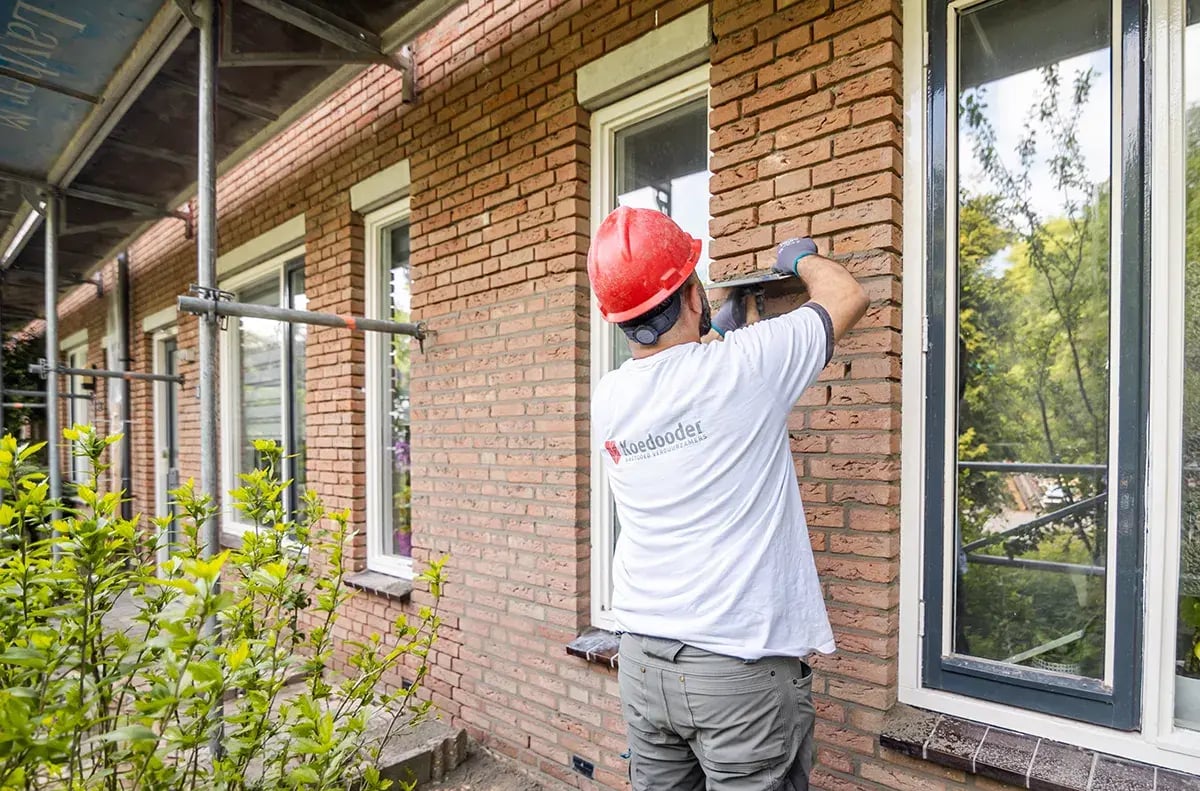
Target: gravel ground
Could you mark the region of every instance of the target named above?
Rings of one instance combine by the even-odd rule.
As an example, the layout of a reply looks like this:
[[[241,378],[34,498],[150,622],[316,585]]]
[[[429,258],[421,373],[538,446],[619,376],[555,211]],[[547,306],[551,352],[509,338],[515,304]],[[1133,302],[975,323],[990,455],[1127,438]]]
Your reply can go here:
[[[421,787],[418,791],[548,791],[545,787],[488,754],[477,746],[473,746],[472,753],[466,762],[457,768],[442,782]]]

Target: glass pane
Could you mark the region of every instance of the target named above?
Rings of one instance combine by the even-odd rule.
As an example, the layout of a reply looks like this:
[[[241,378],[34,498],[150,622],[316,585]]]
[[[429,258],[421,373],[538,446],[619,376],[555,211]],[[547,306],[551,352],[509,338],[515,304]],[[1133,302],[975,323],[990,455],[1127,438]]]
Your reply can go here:
[[[686,231],[704,242],[697,272],[703,281],[708,282],[709,188],[707,99],[699,99],[622,130],[615,135],[615,180],[617,205],[656,209],[668,214]]]
[[[68,391],[73,397],[68,399],[67,410],[70,425],[91,425],[93,421],[92,414],[92,401],[85,397],[90,395],[95,391],[95,387],[88,387],[89,380],[80,375],[70,375],[68,383]],[[70,455],[70,482],[76,484],[86,484],[90,475],[90,463],[86,458],[75,455],[76,446],[68,444],[66,452]],[[86,349],[82,348],[70,353],[67,358],[67,367],[83,369],[88,367]]]
[[[240,360],[239,383],[240,405],[240,448],[238,473],[248,472],[257,466],[259,460],[251,442],[257,439],[271,439],[282,444],[282,334],[286,325],[276,321],[262,319],[240,318],[238,322],[239,356]],[[279,307],[279,291],[278,278],[243,292],[240,296],[241,302]]]
[[[1070,0],[1062,3],[1010,0],[965,11],[958,18],[957,241],[958,395],[954,653],[1077,676],[1102,679],[1105,667],[1110,314],[1111,62],[1109,4],[1104,0]]]
[[[391,525],[384,533],[384,550],[387,554],[410,557],[412,546],[411,524],[410,387],[411,349],[412,337],[390,334],[388,369],[390,373],[388,413],[390,471]],[[391,319],[400,322],[411,322],[410,236],[408,223],[385,232],[387,236],[388,265],[384,273],[384,286],[390,295]]]
[[[1184,91],[1186,147],[1185,175],[1186,203],[1185,259],[1184,370],[1182,509],[1179,614],[1176,645],[1176,723],[1182,727],[1200,729],[1200,316],[1200,6],[1195,0],[1186,3]]]
[[[289,454],[295,455],[290,464],[290,474],[293,480],[291,495],[293,508],[298,508],[306,481],[306,393],[306,342],[308,325],[290,323],[287,327],[290,347],[290,391],[291,395],[290,412],[291,421]],[[307,310],[307,302],[303,264],[302,260],[287,272],[289,307],[298,310]]]

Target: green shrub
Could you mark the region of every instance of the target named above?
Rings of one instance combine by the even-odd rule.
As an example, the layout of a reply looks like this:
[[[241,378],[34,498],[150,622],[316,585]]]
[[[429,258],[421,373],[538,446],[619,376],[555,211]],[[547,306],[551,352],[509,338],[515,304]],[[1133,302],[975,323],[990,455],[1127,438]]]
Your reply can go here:
[[[214,515],[211,499],[197,494],[190,481],[173,493],[182,542],[160,568],[137,522],[120,518],[120,494],[99,491],[105,450],[118,440],[77,425],[64,433],[91,466],[90,480],[77,488],[78,508],[51,502],[44,474],[31,466],[39,447],[23,447],[7,435],[0,446],[0,789],[134,789],[144,791],[388,788],[376,767],[381,742],[366,738],[371,715],[390,717],[386,738],[424,717],[430,708],[416,697],[437,632],[444,559],[432,562],[419,579],[428,585],[434,603],[412,622],[400,617],[392,635],[340,646],[349,655],[339,676],[334,674],[334,625],[351,592],[345,584],[344,550],[351,537],[346,513],[327,512],[311,491],[292,519],[280,500],[287,483],[277,479],[281,450],[272,442],[255,443],[264,463],[231,494],[233,504],[256,529],[245,535],[243,545],[205,560],[200,553],[204,524]],[[405,662],[412,682],[396,692],[382,692],[382,678],[396,678]],[[119,599],[137,613],[123,624],[112,617]],[[56,505],[61,518],[50,522]]]

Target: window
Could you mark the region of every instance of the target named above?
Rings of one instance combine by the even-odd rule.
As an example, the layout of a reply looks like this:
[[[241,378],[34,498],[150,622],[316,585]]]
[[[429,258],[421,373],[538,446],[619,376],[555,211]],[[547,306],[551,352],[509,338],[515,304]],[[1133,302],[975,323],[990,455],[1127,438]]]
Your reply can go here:
[[[265,319],[240,318],[230,320],[225,338],[223,380],[234,386],[222,388],[227,442],[225,450],[226,491],[239,485],[239,476],[255,469],[261,461],[252,441],[266,438],[280,443],[284,454],[282,479],[292,481],[284,493],[284,504],[289,513],[297,512],[306,480],[306,414],[305,345],[308,326]],[[306,310],[303,250],[296,250],[263,263],[221,285],[235,294],[237,300],[244,303]],[[229,510],[226,517],[231,530],[239,533],[247,528],[242,514]]]
[[[66,375],[66,393],[67,428],[78,424],[91,426],[93,421],[91,397],[94,391],[94,380],[79,374]],[[72,444],[67,450],[69,457],[69,483],[75,485],[87,483],[91,473],[89,459],[74,454],[75,448]],[[79,369],[88,368],[86,339],[82,344],[74,346],[65,352],[63,365],[68,368]]]
[[[704,242],[697,274],[708,283],[709,170],[708,165],[708,66],[703,66],[596,111],[592,117],[592,149],[596,165],[593,175],[593,227],[597,227],[607,213],[620,205],[656,209],[670,215],[683,229]],[[602,468],[594,464],[592,472],[592,621],[595,626],[611,629],[612,559],[620,529]],[[603,321],[593,303],[591,325],[592,384],[630,358],[625,337],[618,328]]]
[[[412,575],[411,464],[411,423],[410,400],[412,351],[416,340],[408,336],[367,332],[367,436],[371,438],[368,459],[368,569],[404,577]],[[409,201],[405,199],[366,216],[367,308],[370,317],[402,322],[411,322],[411,287]]]
[[[1008,0],[956,7],[935,4],[930,19],[930,81],[946,86],[930,108],[930,154],[937,176],[929,186],[931,230],[929,234],[926,476],[925,683],[934,687],[1120,728],[1137,727],[1142,461],[1139,415],[1143,405],[1141,257],[1138,253],[1139,215],[1128,208],[1141,205],[1140,150],[1117,145],[1127,123],[1137,123],[1140,94],[1113,92],[1121,53],[1111,45],[1121,17],[1108,0],[1077,0],[1052,4]]]
[[[1200,669],[1193,660],[1199,627],[1196,545],[1200,494],[1196,370],[1199,213],[1200,5],[1192,0],[1101,0],[954,2],[905,0],[906,173],[923,175],[905,182],[905,327],[925,326],[904,336],[900,699],[906,703],[1194,774],[1200,758]]]

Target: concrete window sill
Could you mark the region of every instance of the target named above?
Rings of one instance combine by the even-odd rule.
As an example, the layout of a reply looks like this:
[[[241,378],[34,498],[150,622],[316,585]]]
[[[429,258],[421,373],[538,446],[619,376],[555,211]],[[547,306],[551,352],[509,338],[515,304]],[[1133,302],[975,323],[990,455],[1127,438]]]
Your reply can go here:
[[[1015,786],[1043,791],[1184,791],[1197,788],[1196,778],[1148,765],[1128,761],[1094,751],[903,705],[896,705],[888,715],[879,739],[881,746],[920,759]]]
[[[373,571],[364,571],[345,576],[345,581],[347,585],[353,588],[381,596],[387,599],[402,603],[406,602],[410,599],[413,588],[411,580]]]
[[[590,629],[579,636],[566,645],[566,652],[570,655],[578,657],[592,663],[601,664],[614,669],[618,667],[618,658],[620,638],[614,633],[600,629]]]

